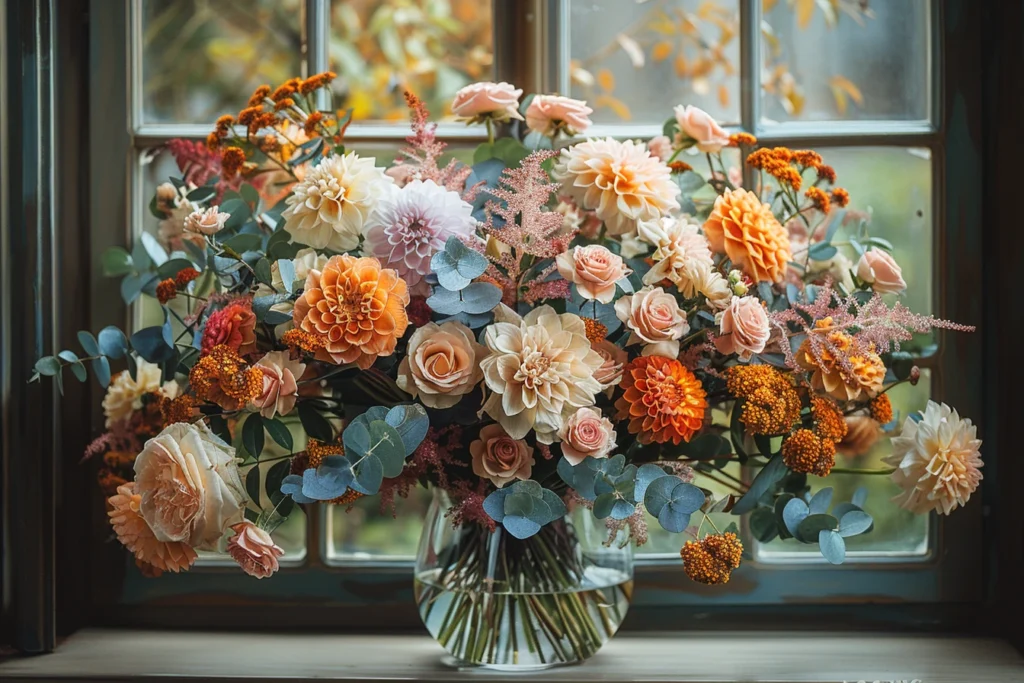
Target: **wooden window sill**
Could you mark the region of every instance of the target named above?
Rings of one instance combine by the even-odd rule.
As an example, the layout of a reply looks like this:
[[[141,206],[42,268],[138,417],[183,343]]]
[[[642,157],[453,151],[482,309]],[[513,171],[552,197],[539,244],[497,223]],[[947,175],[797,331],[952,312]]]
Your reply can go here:
[[[1010,645],[998,640],[962,637],[889,634],[797,633],[723,633],[625,634],[613,640],[594,658],[582,666],[555,669],[531,675],[505,675],[453,670],[439,663],[444,651],[426,636],[402,635],[250,634],[87,629],[67,639],[55,653],[0,661],[0,681],[113,681],[159,679],[161,683],[236,680],[258,680],[263,683],[317,679],[352,682],[390,680],[427,681],[557,681],[576,682],[677,681],[681,682],[768,681],[778,682],[915,681],[922,683],[1001,683],[1022,679],[1024,660]]]

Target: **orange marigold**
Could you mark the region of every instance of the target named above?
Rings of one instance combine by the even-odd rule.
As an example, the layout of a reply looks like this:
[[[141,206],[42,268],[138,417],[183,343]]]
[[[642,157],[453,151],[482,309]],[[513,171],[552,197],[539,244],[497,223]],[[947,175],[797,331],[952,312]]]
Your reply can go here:
[[[795,150],[792,154],[792,160],[798,164],[807,167],[817,167],[822,164],[823,160],[819,153],[812,150]]]
[[[732,571],[740,566],[743,548],[742,543],[734,533],[729,532],[722,534],[710,534],[700,541],[689,541],[682,547],[680,554],[684,563],[684,571],[691,580],[702,584],[715,585],[728,583]]]
[[[297,328],[326,338],[326,344],[315,352],[317,359],[337,364],[354,363],[365,370],[380,356],[388,356],[394,353],[398,339],[404,334],[409,324],[406,308],[411,300],[407,285],[394,269],[384,269],[376,258],[368,257],[358,258],[344,254],[332,257],[320,272],[311,271],[304,291],[294,305],[293,319]]]
[[[275,111],[280,111],[284,109],[290,108],[295,106],[295,101],[290,97],[285,97],[275,102]]]
[[[200,272],[194,268],[190,267],[186,267],[178,272],[175,278],[175,286],[180,289],[183,289],[186,285],[199,277]]]
[[[783,278],[789,262],[792,258],[789,235],[773,214],[769,205],[760,201],[757,195],[746,189],[728,190],[717,198],[712,211],[703,227],[704,233],[713,251],[726,254],[735,266],[741,269],[756,282],[766,280],[779,283]]]
[[[341,443],[335,442],[322,442],[318,440],[310,438],[308,441],[306,451],[307,459],[304,468],[318,468],[326,457],[333,455],[339,455],[344,453],[344,447]]]
[[[821,164],[816,167],[818,178],[826,181],[831,184],[836,182],[836,173],[833,167],[825,164]]]
[[[844,207],[848,205],[850,198],[849,192],[845,188],[837,187],[832,190],[831,194],[831,198],[834,203],[841,207]]]
[[[216,151],[220,149],[222,141],[220,136],[215,132],[212,132],[208,134],[205,141],[207,148],[211,151]]]
[[[883,393],[872,399],[869,405],[869,409],[871,417],[881,424],[888,424],[893,420],[894,416],[893,408],[890,399],[888,395]]]
[[[837,358],[827,349],[821,350],[817,358],[812,351],[809,340],[805,340],[796,353],[797,364],[811,373],[810,383],[814,390],[831,396],[841,401],[858,399],[863,392],[872,397],[882,389],[886,370],[883,362],[873,348],[860,352],[854,350],[853,338],[847,333],[840,330],[827,331],[829,340],[841,354],[845,355],[845,364]],[[815,325],[820,327],[824,321],[818,321]]]
[[[629,419],[628,429],[630,433],[637,434],[641,443],[659,443],[689,441],[702,426],[707,406],[706,394],[698,378],[677,360],[658,356],[642,356],[633,361],[626,369],[620,385],[626,392],[615,404],[618,419]]]
[[[806,190],[805,195],[812,203],[816,209],[824,213],[828,213],[830,209],[830,200],[829,195],[819,187],[813,186]]]
[[[163,424],[164,427],[179,422],[191,422],[197,415],[196,407],[197,403],[195,398],[188,394],[184,394],[173,399],[166,399],[165,397],[160,406]]]
[[[828,476],[835,463],[836,445],[834,441],[826,438],[821,438],[813,432],[807,429],[797,429],[784,442],[782,448],[782,456],[785,464],[793,471],[799,473],[812,474],[822,477]]]
[[[605,339],[608,331],[606,326],[596,319],[583,317],[585,327],[586,335],[591,344],[595,344],[599,343]]]
[[[777,370],[767,365],[738,365],[728,369],[726,375],[728,392],[743,400],[739,419],[744,424],[747,432],[753,435],[769,435],[786,433],[800,418],[801,402],[791,379]]]
[[[218,345],[211,350],[209,354],[200,358],[190,371],[190,383],[197,398],[204,401],[212,402],[229,411],[238,410],[260,394],[263,389],[263,371],[257,367],[250,367],[242,357],[230,347],[225,345]]]
[[[231,146],[222,150],[221,155],[222,174],[225,179],[230,179],[237,175],[244,165],[246,161],[246,156],[244,151],[238,147]]]
[[[730,144],[732,146],[753,146],[757,144],[757,138],[751,134],[743,132],[735,133],[729,136]]]
[[[810,401],[812,418],[814,422],[816,434],[823,439],[828,439],[837,443],[843,440],[847,434],[848,428],[844,415],[837,404],[830,399],[818,396],[812,396]]]
[[[239,124],[249,126],[263,113],[262,105],[256,105],[254,106],[250,105],[239,112],[237,119]]]
[[[221,116],[216,120],[215,127],[215,133],[220,137],[226,137],[230,131],[230,127],[234,125],[235,121],[234,117],[226,114]]]
[[[171,299],[175,298],[177,291],[175,279],[169,278],[160,281],[156,287],[156,294],[158,301],[162,304],[167,304]]]
[[[315,111],[308,116],[303,125],[303,129],[306,135],[312,135],[317,127],[323,119],[323,115],[320,111]]]

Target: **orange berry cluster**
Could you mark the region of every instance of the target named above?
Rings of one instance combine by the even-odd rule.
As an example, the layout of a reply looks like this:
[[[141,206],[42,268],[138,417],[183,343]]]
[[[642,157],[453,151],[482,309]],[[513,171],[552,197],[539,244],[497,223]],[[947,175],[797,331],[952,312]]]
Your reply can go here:
[[[196,397],[201,400],[215,403],[227,410],[237,410],[261,394],[263,387],[263,371],[259,368],[250,366],[235,350],[225,345],[216,345],[209,353],[198,360],[190,372],[189,380]]]
[[[742,543],[734,533],[729,532],[722,534],[711,534],[698,541],[689,541],[682,547],[680,554],[684,562],[684,571],[690,579],[696,582],[709,585],[725,584],[730,580],[731,572],[740,566],[743,548]]]
[[[795,472],[816,475],[822,477],[827,476],[835,464],[836,443],[830,439],[820,437],[810,430],[801,428],[793,432],[785,441],[782,447],[782,455],[785,465]]]
[[[781,434],[789,431],[793,424],[800,419],[801,404],[800,399],[790,378],[768,365],[737,365],[727,371],[727,388],[732,395],[744,399],[740,420],[750,434],[757,435]]]

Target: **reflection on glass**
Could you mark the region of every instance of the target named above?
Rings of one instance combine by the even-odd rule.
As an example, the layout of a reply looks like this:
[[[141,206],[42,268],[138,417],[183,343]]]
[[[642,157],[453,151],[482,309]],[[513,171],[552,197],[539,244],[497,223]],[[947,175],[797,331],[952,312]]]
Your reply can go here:
[[[818,2],[814,0],[763,0],[762,42],[763,46],[763,117],[768,121],[808,120],[919,120],[928,118],[929,74],[928,59],[930,3],[922,0],[910,2],[875,2],[843,0],[836,2]]]
[[[379,560],[406,560],[411,562],[415,557],[422,528],[431,499],[431,491],[418,487],[411,490],[408,498],[396,498],[394,512],[389,508],[381,509],[381,501],[376,497],[359,499],[352,507],[338,505],[326,506],[326,559],[330,562],[340,563]]]
[[[408,117],[403,94],[407,89],[423,99],[435,120],[449,114],[449,105],[456,91],[471,82],[490,79],[492,74],[492,47],[491,2],[487,0],[331,0],[330,65],[339,77],[334,86],[341,106],[352,107],[355,120],[405,121]]]
[[[739,119],[739,1],[733,0],[570,0],[571,95],[588,101],[595,111],[592,119],[598,123],[661,123],[672,115],[672,107],[679,104],[697,105],[724,123],[737,123]]]
[[[147,0],[137,4],[141,9],[142,90],[143,115],[145,122],[206,123],[214,121],[221,113],[235,113],[259,84],[279,84],[290,77],[300,75],[302,50],[300,24],[303,0]]]

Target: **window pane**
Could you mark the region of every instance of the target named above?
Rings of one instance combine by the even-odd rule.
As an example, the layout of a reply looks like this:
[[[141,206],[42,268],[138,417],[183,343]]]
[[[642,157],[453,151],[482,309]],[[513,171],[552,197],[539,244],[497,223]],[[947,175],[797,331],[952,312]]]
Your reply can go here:
[[[431,500],[431,493],[426,489],[419,487],[412,489],[408,498],[396,498],[394,513],[389,509],[381,510],[381,502],[378,497],[361,498],[350,508],[340,505],[326,506],[326,548],[325,559],[332,563],[347,563],[378,560],[407,560],[411,562],[415,557],[421,529]]]
[[[763,118],[769,121],[807,120],[919,120],[928,118],[929,77],[928,54],[930,5],[925,1],[868,3],[853,2],[831,3],[812,0],[763,0]]]
[[[586,100],[594,109],[593,121],[601,123],[661,123],[671,116],[672,107],[679,104],[697,105],[724,123],[739,123],[739,0],[674,0],[648,3],[644,0],[571,0],[570,9],[572,96]]]
[[[146,122],[212,122],[220,114],[237,112],[245,103],[252,91],[261,83],[276,84],[300,74],[302,45],[300,28],[303,0],[148,0],[139,3],[142,25],[142,88],[143,117]]]
[[[354,119],[405,121],[409,117],[403,94],[407,89],[424,100],[436,120],[449,114],[449,105],[456,91],[468,83],[492,78],[491,0],[331,0],[330,65],[339,77],[334,86],[342,106],[354,108]]]
[[[832,505],[850,501],[856,491],[863,486],[868,493],[864,508],[874,518],[874,527],[870,532],[846,539],[848,551],[900,557],[913,556],[923,557],[928,551],[928,515],[917,515],[896,506],[890,500],[901,491],[888,476],[833,474],[824,479],[811,476],[808,480],[813,493],[825,487],[834,487]],[[931,379],[929,370],[923,369],[919,383],[915,387],[905,383],[888,391],[894,410],[895,420],[891,428],[898,434],[904,419],[911,413],[923,409],[931,395]],[[866,451],[847,441],[840,445],[837,465],[861,469],[888,467],[881,459],[893,452],[890,442],[892,433],[887,433]],[[783,561],[796,558],[804,558],[824,561],[815,545],[802,544],[793,539],[782,541],[777,539],[767,544],[758,544],[757,559],[769,561]]]

